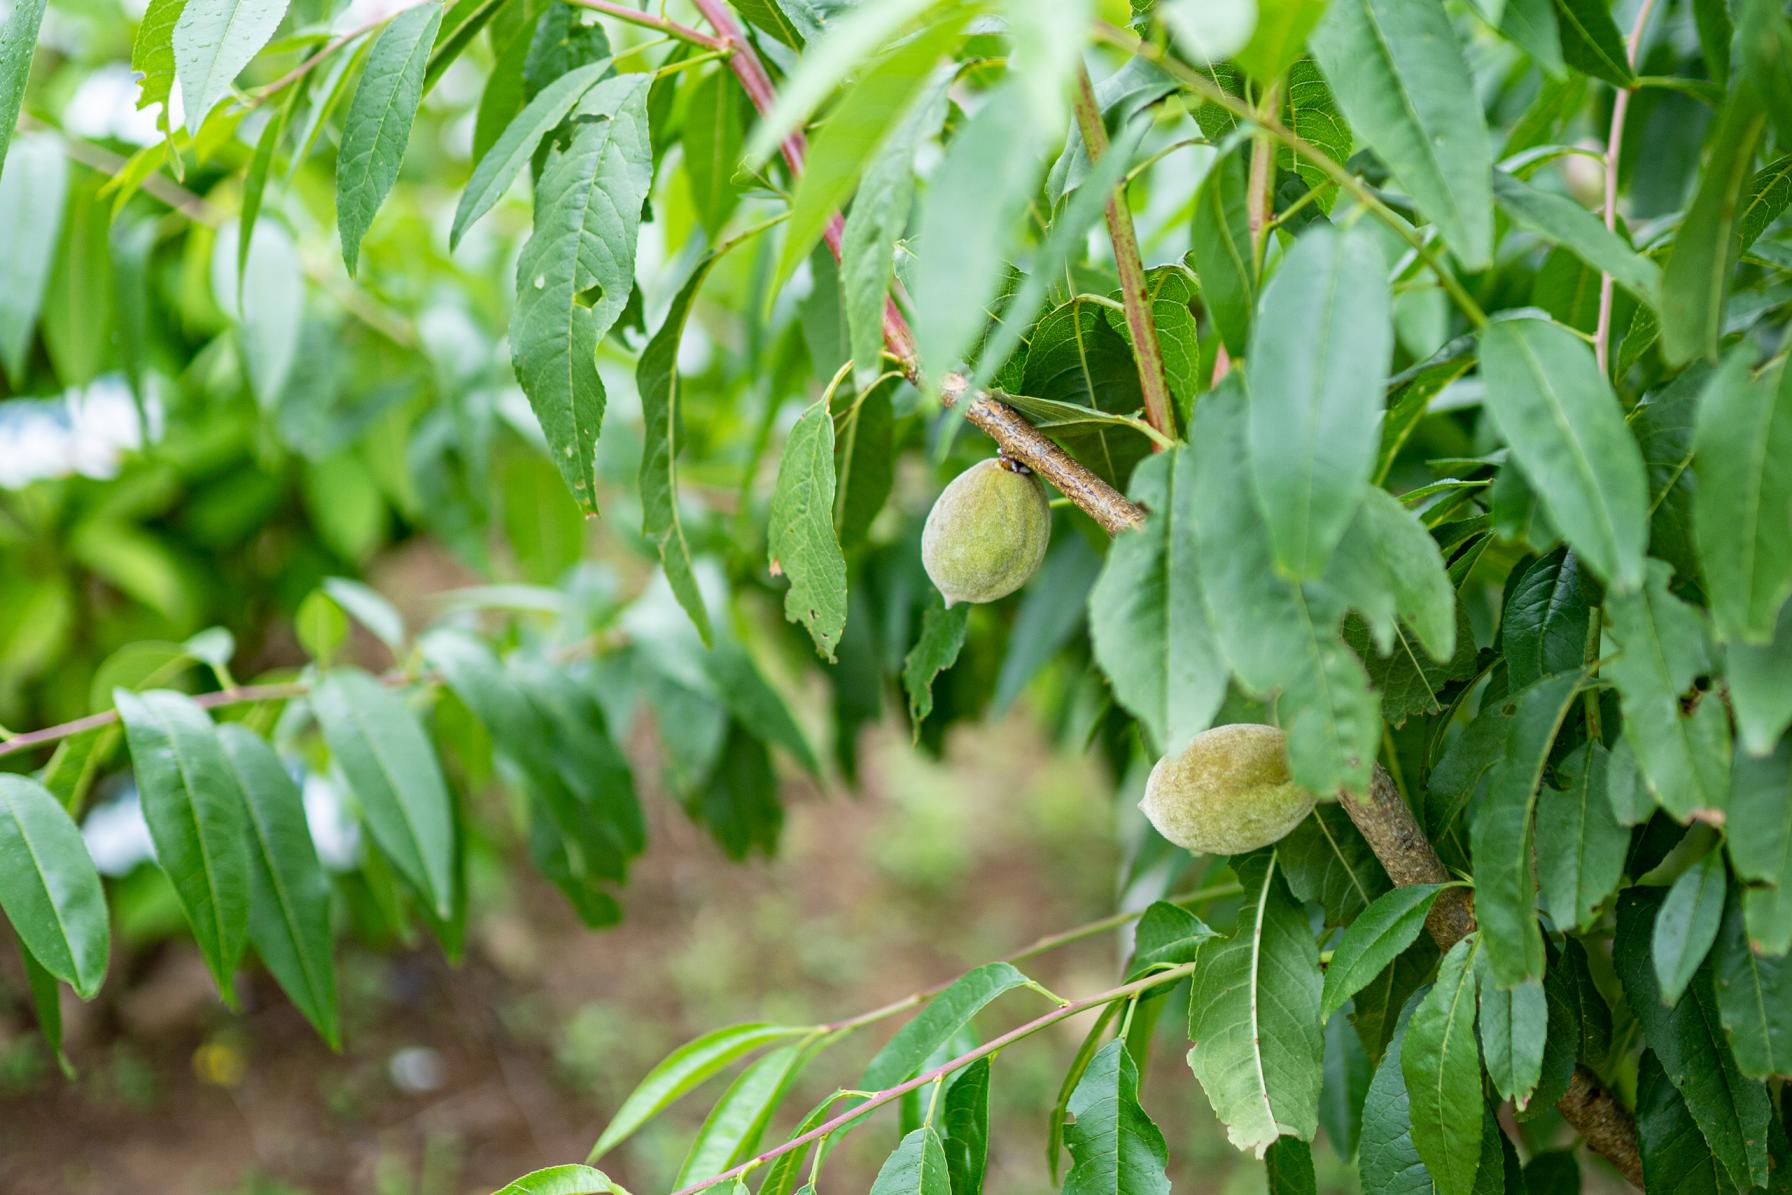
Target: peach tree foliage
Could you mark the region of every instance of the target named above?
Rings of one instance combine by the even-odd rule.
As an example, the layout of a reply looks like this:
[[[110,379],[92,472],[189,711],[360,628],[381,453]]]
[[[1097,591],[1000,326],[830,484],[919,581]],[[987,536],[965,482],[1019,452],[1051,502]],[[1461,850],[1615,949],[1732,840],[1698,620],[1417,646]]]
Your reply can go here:
[[[1353,1163],[1365,1192],[1555,1192],[1595,1165],[1659,1192],[1783,1190],[1792,1174],[1783,1085],[1792,1067],[1792,379],[1786,368],[1792,139],[1792,25],[1778,0],[1257,0],[975,0],[703,0],[644,12],[611,0],[429,0],[352,18],[314,0],[151,0],[131,38],[43,39],[45,0],[0,11],[0,364],[11,397],[128,388],[149,443],[114,482],[36,477],[0,492],[5,718],[38,715],[0,742],[0,892],[48,1042],[60,1052],[59,987],[91,999],[106,978],[113,901],[78,827],[102,778],[131,772],[160,868],[227,1003],[243,968],[264,967],[332,1046],[341,1041],[335,935],[372,923],[463,947],[469,852],[525,854],[595,930],[618,919],[647,828],[624,739],[637,716],[657,725],[667,786],[732,858],[777,850],[780,770],[854,782],[860,731],[900,698],[922,747],[1025,696],[1067,748],[1098,753],[1132,819],[1119,890],[1161,898],[1065,937],[1124,928],[1133,953],[1108,992],[1061,999],[1007,960],[843,1022],[717,1028],[666,1057],[601,1128],[590,1158],[519,1178],[514,1193],[620,1191],[593,1163],[675,1102],[729,1071],[668,1190],[815,1191],[828,1149],[851,1129],[890,1136],[875,1195],[980,1192],[991,1148],[987,1103],[1004,1048],[1075,1014],[1096,1014],[1044,1124],[1050,1172],[1072,1194],[1163,1192],[1176,1144],[1139,1100],[1150,1047],[1177,1043],[1233,1145],[1263,1160],[1272,1192],[1314,1191],[1316,1147]],[[1279,725],[1293,782],[1322,799],[1286,838],[1229,859],[1182,852],[1129,813],[1152,764],[1231,722]],[[1050,485],[1052,542],[1028,585],[990,604],[944,603],[921,568],[921,516],[946,479],[999,451]],[[352,574],[387,542],[428,536],[485,577],[419,627]],[[151,136],[67,121],[67,98],[106,56],[130,59]],[[361,849],[327,861],[315,846],[300,787],[322,778],[350,797]],[[811,1111],[783,1098],[846,1037],[884,1034],[872,1062]],[[237,640],[279,624],[310,662],[239,681]],[[584,513],[622,569],[582,566]],[[387,655],[381,674],[346,663],[350,629]],[[955,509],[962,534],[999,544],[1005,529]]]

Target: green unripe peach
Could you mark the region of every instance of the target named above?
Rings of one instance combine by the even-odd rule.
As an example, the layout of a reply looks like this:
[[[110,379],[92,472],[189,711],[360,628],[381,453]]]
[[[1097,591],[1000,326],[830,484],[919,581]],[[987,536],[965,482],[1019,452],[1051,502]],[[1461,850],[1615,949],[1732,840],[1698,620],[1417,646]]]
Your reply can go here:
[[[954,479],[938,497],[924,525],[921,554],[925,569],[949,606],[959,601],[990,602],[1013,592],[1030,578],[1044,558],[1050,538],[1051,520],[1049,501],[1042,482],[1032,474],[997,458],[977,463]]]
[[[1228,855],[1244,853],[1280,840],[1305,818],[1315,805],[1315,795],[1297,786],[1290,777],[1284,732],[1272,726],[1242,723],[1215,727],[1198,735],[1181,755],[1160,759],[1151,772],[1140,807],[1164,838],[1193,852]]]

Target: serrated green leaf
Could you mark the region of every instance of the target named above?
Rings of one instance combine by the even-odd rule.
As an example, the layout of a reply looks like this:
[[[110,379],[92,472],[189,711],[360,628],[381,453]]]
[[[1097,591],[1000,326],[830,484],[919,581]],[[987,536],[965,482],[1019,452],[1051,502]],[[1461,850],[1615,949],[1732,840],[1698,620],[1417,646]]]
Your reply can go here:
[[[20,941],[21,947],[47,974],[70,984],[84,1000],[95,995],[104,979],[109,961],[110,929],[104,891],[79,829],[53,794],[36,780],[13,774],[0,774],[0,905]]]
[[[896,1085],[918,1072],[935,1049],[952,1039],[979,1011],[996,998],[1019,987],[1032,986],[1032,981],[1008,963],[991,963],[969,971],[929,1001],[923,1009],[881,1048],[865,1069],[861,1085],[868,1090],[878,1090]]]
[[[543,138],[565,119],[610,69],[609,60],[600,60],[564,73],[542,88],[507,125],[477,163],[457,206],[450,234],[450,248],[456,247],[467,230],[500,199],[535,153]]]
[[[1323,907],[1327,925],[1347,925],[1392,887],[1387,875],[1368,844],[1339,803],[1323,802],[1277,846],[1284,880],[1298,900],[1317,902]]]
[[[1063,1188],[1065,1195],[1167,1195],[1171,1185],[1166,1173],[1167,1149],[1163,1136],[1139,1103],[1139,1075],[1122,1039],[1117,1038],[1101,1048],[1094,1056],[1071,1097],[1068,1110],[1075,1119],[1064,1135],[1073,1161]]]
[[[1469,269],[1483,268],[1490,259],[1492,247],[1492,151],[1480,103],[1462,81],[1471,74],[1446,11],[1427,0],[1334,0],[1311,36],[1313,52],[1352,129],[1386,163],[1395,180],[1435,224],[1458,259]]]
[[[1721,638],[1759,646],[1770,643],[1781,611],[1792,590],[1792,460],[1792,372],[1756,379],[1749,376],[1748,357],[1738,352],[1712,374],[1699,403],[1694,440],[1694,461],[1699,483],[1693,494],[1694,531],[1715,624]]]
[[[228,92],[237,75],[267,43],[285,16],[288,0],[187,0],[172,28],[172,50],[181,89],[188,133],[195,137],[216,103]]]
[[[309,698],[337,768],[343,773],[375,842],[439,917],[448,918],[455,904],[455,828],[451,800],[436,754],[422,725],[403,699],[364,671],[346,668],[328,672]]]
[[[1614,20],[1608,0],[1554,0],[1562,55],[1568,65],[1618,87],[1632,87],[1634,80],[1623,37]]]
[[[1638,1065],[1637,1122],[1642,1169],[1647,1190],[1672,1195],[1727,1195],[1736,1190],[1701,1133],[1682,1096],[1653,1052],[1644,1050]]]
[[[248,828],[241,797],[211,719],[188,697],[165,689],[136,694],[121,688],[113,697],[125,729],[145,817],[160,865],[170,878],[211,974],[228,1002],[234,1000],[231,978],[247,937],[251,891],[250,863],[246,844]]]
[[[1479,1008],[1478,1031],[1485,1068],[1501,1098],[1511,1099],[1519,1111],[1525,1110],[1540,1081],[1548,1039],[1549,1007],[1542,982],[1530,980],[1510,988],[1499,988],[1482,955],[1476,962]]]
[[[1714,850],[1676,879],[1659,909],[1653,927],[1651,954],[1664,1004],[1677,1004],[1710,950],[1722,920],[1727,884],[1722,854]]]
[[[309,831],[300,791],[271,747],[242,724],[227,724],[217,730],[225,756],[242,796],[249,830],[250,896],[248,931],[250,942],[288,996],[332,1048],[340,1048],[336,976],[332,953],[330,883],[318,860]]]
[[[1726,844],[1738,878],[1748,883],[1741,896],[1748,933],[1754,948],[1764,954],[1782,956],[1792,949],[1792,744],[1782,742],[1767,758],[1738,754],[1733,763],[1731,801],[1726,824]]]
[[[1350,923],[1335,947],[1326,970],[1320,1007],[1321,1020],[1329,1020],[1353,996],[1380,974],[1419,937],[1431,908],[1444,884],[1423,884],[1397,888],[1376,899]]]
[[[925,1125],[907,1134],[881,1167],[870,1189],[870,1195],[951,1195],[948,1162],[939,1136],[931,1125]]]
[[[1762,956],[1752,949],[1740,901],[1730,898],[1712,957],[1719,1016],[1739,1069],[1747,1076],[1759,1079],[1792,1077],[1792,958]]]
[[[1583,571],[1578,557],[1563,546],[1539,558],[1521,573],[1507,600],[1500,627],[1501,645],[1513,689],[1524,688],[1546,675],[1579,667],[1585,657],[1592,606],[1599,600],[1596,582]]]
[[[1483,1106],[1480,1085],[1481,1058],[1475,1032],[1477,936],[1459,941],[1444,957],[1435,984],[1412,1013],[1400,1057],[1409,1098],[1413,1145],[1437,1185],[1438,1195],[1472,1195],[1481,1161]]]
[[[1358,1167],[1363,1190],[1395,1195],[1434,1195],[1436,1187],[1413,1142],[1411,1097],[1403,1071],[1404,1046],[1411,1018],[1422,996],[1415,992],[1399,1010],[1384,1054],[1371,1079],[1364,1104]]]
[[[404,10],[387,25],[374,42],[345,118],[341,146],[337,159],[336,192],[338,227],[344,261],[350,275],[355,274],[361,242],[397,177],[423,91],[424,73],[444,12],[438,3],[426,3]]]
[[[787,620],[805,625],[820,655],[832,662],[847,617],[847,583],[845,563],[834,527],[833,514],[836,493],[834,422],[825,405],[812,404],[795,423],[786,441],[771,501],[768,537],[772,569],[791,581],[783,604]]]
[[[173,44],[174,30],[188,0],[150,0],[139,22],[130,57],[130,66],[139,76],[140,91],[136,104],[137,110],[145,110],[157,104],[162,106],[156,117],[157,127],[165,133],[170,129],[169,105],[176,72]]]
[[[1317,1127],[1323,1053],[1319,1013],[1322,982],[1315,943],[1303,913],[1282,882],[1275,854],[1253,856],[1240,871],[1246,894],[1232,935],[1203,944],[1192,981],[1189,1017],[1189,1063],[1234,1146],[1262,1156],[1279,1135],[1288,1134],[1310,1141]]]
[[[1589,346],[1556,323],[1521,318],[1495,321],[1482,333],[1482,373],[1486,382],[1488,410],[1524,474],[1578,556],[1618,592],[1640,586],[1648,531],[1643,462],[1609,384],[1600,372]]]
[[[517,262],[517,302],[510,321],[511,354],[517,377],[545,434],[550,454],[582,509],[595,514],[595,446],[607,399],[595,362],[596,347],[622,313],[631,292],[641,211],[651,180],[652,164],[647,125],[647,75],[624,75],[598,83],[579,100],[571,144],[550,156],[537,191],[534,231]]]
[[[940,1121],[952,1195],[981,1195],[987,1163],[989,1140],[988,1110],[991,1060],[985,1056],[953,1076],[946,1089]]]
[[[1546,784],[1538,793],[1536,811],[1536,841],[1547,846],[1538,851],[1538,878],[1542,905],[1559,928],[1590,929],[1603,902],[1617,891],[1631,835],[1615,818],[1608,789],[1609,754],[1601,743],[1582,744],[1559,762],[1558,772],[1565,785],[1559,789]]]

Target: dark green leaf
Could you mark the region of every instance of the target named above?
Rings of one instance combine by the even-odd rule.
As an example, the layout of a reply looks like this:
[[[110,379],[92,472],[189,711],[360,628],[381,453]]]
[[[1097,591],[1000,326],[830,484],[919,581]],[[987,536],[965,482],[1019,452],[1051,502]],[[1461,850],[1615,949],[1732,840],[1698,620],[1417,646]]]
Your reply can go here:
[[[1510,988],[1499,988],[1483,956],[1476,967],[1479,1005],[1479,1038],[1486,1070],[1501,1098],[1512,1099],[1518,1111],[1524,1111],[1540,1081],[1547,1042],[1549,1023],[1549,1006],[1542,983],[1533,979]]]
[[[1128,981],[1139,978],[1154,968],[1177,965],[1194,961],[1201,944],[1218,935],[1195,915],[1177,905],[1158,900],[1149,906],[1139,921],[1134,936],[1134,954],[1126,969]]]
[[[1766,113],[1752,96],[1734,95],[1721,114],[1712,140],[1713,151],[1702,172],[1698,188],[1675,237],[1664,269],[1661,338],[1663,354],[1671,364],[1680,364],[1699,356],[1716,357],[1729,278],[1738,248],[1737,223],[1743,188],[1749,176],[1754,151],[1766,122]]]
[[[1401,1052],[1401,1065],[1410,1099],[1411,1137],[1417,1152],[1435,1181],[1439,1195],[1472,1195],[1481,1159],[1483,1108],[1480,1084],[1481,1057],[1475,1033],[1477,937],[1472,936],[1457,943],[1445,956],[1433,987],[1413,1011]]]
[[[988,1108],[991,1060],[985,1056],[952,1077],[945,1091],[940,1126],[944,1134],[943,1147],[946,1155],[952,1195],[981,1195],[987,1163],[989,1142]]]
[[[382,31],[369,52],[366,66],[347,110],[337,164],[336,196],[338,224],[344,261],[351,276],[355,273],[361,242],[398,175],[422,93],[424,72],[442,17],[442,7],[432,2],[403,10]]]
[[[1780,743],[1772,755],[1762,758],[1738,753],[1733,764],[1731,805],[1728,811],[1726,842],[1738,879],[1748,882],[1741,899],[1752,947],[1765,954],[1780,956],[1792,949],[1792,743]],[[1783,673],[1776,683],[1784,685]]]
[[[1566,786],[1560,789],[1546,785],[1538,793],[1536,813],[1537,862],[1541,904],[1560,928],[1589,929],[1595,921],[1599,907],[1615,892],[1620,881],[1630,838],[1628,830],[1615,819],[1608,788],[1609,754],[1598,742],[1581,745],[1559,763],[1559,773]]]
[[[1500,625],[1501,644],[1512,688],[1524,688],[1546,675],[1579,667],[1585,658],[1591,607],[1598,602],[1598,585],[1582,571],[1578,558],[1565,548],[1559,548],[1531,563],[1512,588]]]
[[[920,636],[903,661],[902,680],[908,703],[911,722],[917,735],[921,724],[933,710],[932,684],[939,674],[952,666],[964,644],[970,605],[962,602],[948,608],[936,596],[930,598],[923,614]]]
[[[1088,597],[1105,563],[1083,536],[1057,536],[1033,581],[1024,589],[990,705],[989,717],[998,718],[1009,709],[1029,683],[1084,626]]]
[[[1742,643],[1730,644],[1726,651],[1726,668],[1732,708],[1739,735],[1747,751],[1755,755],[1769,754],[1792,721],[1792,685],[1783,684],[1783,678],[1792,674],[1792,601],[1781,610],[1771,642],[1765,646],[1754,646]]]
[[[1614,20],[1608,0],[1555,0],[1562,55],[1568,65],[1618,87],[1630,87],[1634,80],[1622,36]]]
[[[1728,1195],[1736,1189],[1705,1140],[1684,1099],[1653,1052],[1644,1051],[1638,1068],[1637,1124],[1644,1181],[1649,1192],[1665,1192],[1669,1195]]]
[[[1792,589],[1792,451],[1792,370],[1757,379],[1750,376],[1747,356],[1737,352],[1712,374],[1699,403],[1694,445],[1698,485],[1693,494],[1694,531],[1716,628],[1723,639],[1763,646],[1771,642],[1780,613]]]
[[[1733,896],[1726,908],[1722,928],[1712,957],[1718,1012],[1739,1069],[1750,1078],[1765,1079],[1792,1077],[1792,958],[1759,956],[1751,947],[1740,903]]]
[[[1356,1155],[1361,1135],[1365,1100],[1372,1073],[1371,1060],[1346,1017],[1335,1016],[1326,1024],[1324,1071],[1320,1102],[1320,1122],[1334,1151],[1342,1161],[1348,1162]]]
[[[0,903],[24,950],[48,974],[70,984],[83,999],[91,999],[103,982],[109,961],[110,931],[106,902],[100,879],[77,826],[56,798],[36,780],[13,774],[0,774]]]
[[[1326,970],[1320,1012],[1321,1018],[1328,1021],[1355,994],[1370,983],[1418,938],[1433,903],[1444,885],[1428,884],[1397,888],[1378,898],[1351,922],[1333,950],[1331,961]]]
[[[1122,1039],[1114,1039],[1096,1053],[1070,1099],[1069,1110],[1074,1119],[1064,1135],[1073,1161],[1063,1189],[1066,1195],[1167,1195],[1171,1187],[1166,1173],[1167,1149],[1163,1136],[1138,1102],[1139,1075]]]
[[[1279,844],[1278,853],[1285,881],[1298,900],[1318,902],[1324,909],[1327,925],[1349,925],[1366,907],[1391,888],[1391,883],[1369,845],[1341,805],[1333,802],[1320,802],[1309,817]]]
[[[924,1125],[905,1136],[880,1169],[868,1195],[951,1195],[948,1163],[941,1140],[932,1125]]]
[[[1363,1190],[1388,1195],[1434,1195],[1436,1187],[1414,1144],[1410,1095],[1404,1074],[1403,1055],[1406,1035],[1415,1009],[1422,997],[1415,992],[1398,1011],[1398,1020],[1393,1025],[1385,1054],[1372,1077],[1364,1104],[1358,1166]]]

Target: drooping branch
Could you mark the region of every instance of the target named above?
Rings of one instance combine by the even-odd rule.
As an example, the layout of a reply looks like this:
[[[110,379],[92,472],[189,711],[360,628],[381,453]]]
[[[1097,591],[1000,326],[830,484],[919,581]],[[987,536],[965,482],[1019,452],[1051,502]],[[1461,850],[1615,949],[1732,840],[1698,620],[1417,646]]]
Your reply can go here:
[[[1368,795],[1359,799],[1345,793],[1338,799],[1396,886],[1447,882],[1452,878],[1387,771],[1377,764]],[[1557,1103],[1557,1109],[1594,1151],[1607,1159],[1640,1190],[1643,1180],[1635,1123],[1630,1114],[1587,1067],[1577,1064],[1568,1092]],[[1446,950],[1477,929],[1471,888],[1453,887],[1441,892],[1428,918],[1427,928],[1440,949]]]
[[[1606,228],[1615,232],[1619,160],[1629,104],[1634,88],[1619,88],[1615,94],[1604,159],[1605,172],[1603,217]],[[1594,345],[1598,364],[1602,372],[1609,368],[1611,325],[1613,302],[1613,277],[1602,270]],[[1627,41],[1627,57],[1630,69],[1634,72],[1642,36],[1655,4],[1655,0],[1642,0]]]

